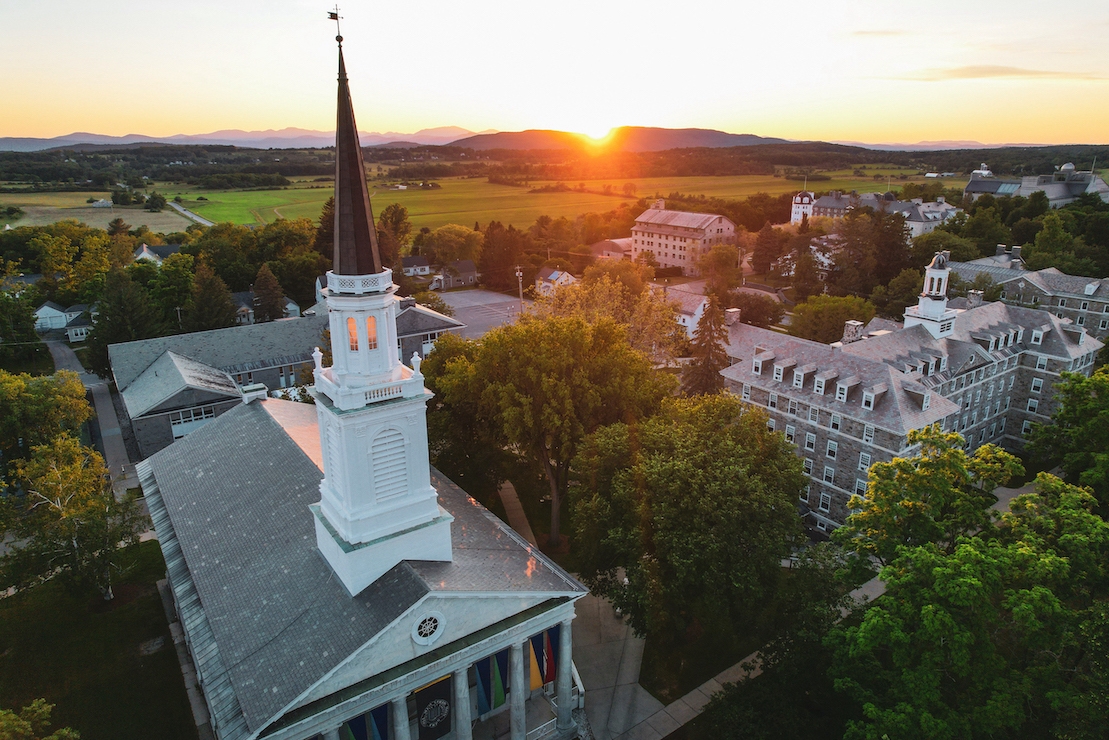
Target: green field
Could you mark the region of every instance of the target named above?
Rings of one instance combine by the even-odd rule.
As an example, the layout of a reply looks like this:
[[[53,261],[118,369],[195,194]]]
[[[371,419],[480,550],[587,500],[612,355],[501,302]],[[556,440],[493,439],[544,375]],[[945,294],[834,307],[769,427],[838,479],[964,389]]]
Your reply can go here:
[[[585,181],[588,192],[529,193],[527,188],[487,183],[485,178],[443,179],[440,188],[396,190],[380,183],[371,183],[375,212],[394,202],[407,207],[413,226],[435,228],[450,223],[485,225],[493,219],[522,228],[531,225],[539,215],[575,217],[584,213],[608,211],[631,199],[599,193],[608,184],[615,193],[622,193],[625,184],[634,183],[637,198],[674,192],[738,200],[763,191],[774,195],[799,191],[804,183],[774,176],[699,176],[601,180]],[[211,191],[165,184],[156,187],[170,199],[180,194],[185,206],[211,221],[250,224],[270,223],[280,218],[301,218],[318,219],[324,202],[332,193],[332,184],[297,180],[292,187],[266,190]],[[153,215],[136,207],[108,209],[89,209],[85,202],[89,193],[0,194],[0,205],[18,205],[28,212],[16,225],[35,225],[49,223],[64,218],[75,218],[101,228],[118,215],[133,225],[145,224],[155,231],[167,232],[183,230],[190,222],[171,211]],[[828,173],[833,179],[810,183],[810,189],[873,192],[886,190],[887,180],[853,176],[850,170]],[[925,182],[913,172],[872,166],[865,171],[870,175],[893,176],[892,188],[899,188],[898,174],[909,174],[912,182]],[[963,177],[940,182],[949,187],[963,185]],[[533,188],[553,183],[533,182]],[[577,188],[578,182],[566,182],[569,187]]]

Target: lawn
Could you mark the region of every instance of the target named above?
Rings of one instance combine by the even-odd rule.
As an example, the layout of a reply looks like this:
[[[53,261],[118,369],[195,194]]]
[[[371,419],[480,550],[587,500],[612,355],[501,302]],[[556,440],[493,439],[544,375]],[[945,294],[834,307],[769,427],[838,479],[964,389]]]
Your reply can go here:
[[[165,567],[156,541],[141,544],[134,556],[135,567],[116,589],[116,599],[106,605],[95,592],[73,595],[52,582],[0,600],[0,700],[4,709],[17,709],[40,697],[56,705],[54,712],[55,727],[68,726],[80,732],[82,740],[144,740],[149,737],[170,740],[196,740],[197,736],[175,650],[155,582],[164,576]],[[140,655],[140,645],[160,636],[165,645],[151,655]]]
[[[53,374],[55,369],[53,358],[45,344],[41,342],[34,346],[34,351],[32,355],[24,359],[17,359],[13,358],[0,361],[0,368],[12,374],[25,373],[36,376]]]
[[[104,228],[115,218],[120,217],[133,226],[146,225],[154,232],[169,233],[185,230],[192,222],[171,209],[160,212],[148,212],[140,206],[115,206],[111,208],[93,208],[86,202],[89,197],[104,198],[110,197],[109,193],[92,193],[83,192],[40,193],[12,193],[0,194],[0,207],[12,205],[18,206],[25,211],[25,215],[19,219],[11,222],[13,227],[47,225],[65,219],[75,219],[90,226]]]

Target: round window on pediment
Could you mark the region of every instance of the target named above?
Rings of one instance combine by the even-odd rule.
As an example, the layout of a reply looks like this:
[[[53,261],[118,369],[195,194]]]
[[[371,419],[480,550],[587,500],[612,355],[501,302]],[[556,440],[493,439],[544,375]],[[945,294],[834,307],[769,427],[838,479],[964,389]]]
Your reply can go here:
[[[445,619],[443,614],[435,611],[422,614],[415,620],[412,630],[412,638],[418,645],[430,646],[442,635]]]

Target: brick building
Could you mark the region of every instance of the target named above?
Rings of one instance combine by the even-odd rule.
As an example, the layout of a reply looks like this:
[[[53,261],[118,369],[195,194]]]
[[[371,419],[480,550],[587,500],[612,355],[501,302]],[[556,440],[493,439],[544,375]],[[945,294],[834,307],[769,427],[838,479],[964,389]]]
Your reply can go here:
[[[681,269],[683,275],[699,276],[698,259],[716,244],[733,242],[735,235],[735,225],[729,218],[720,215],[667,210],[663,199],[659,199],[638,217],[632,229],[630,258],[634,260],[647,253],[651,253],[661,268],[676,267]]]
[[[868,330],[858,322],[847,322],[843,341],[829,346],[738,323],[730,327],[728,353],[733,364],[722,372],[728,389],[769,412],[771,426],[797,445],[811,484],[800,494],[808,523],[825,532],[841,525],[849,514],[848,502],[852,494],[865,495],[869,465],[916,452],[907,444],[908,432],[934,424],[963,435],[969,451],[986,442],[1019,451],[1032,424],[1047,422],[1056,405],[1052,391],[1063,370],[1089,374],[1102,343],[1077,325],[1044,310],[998,302],[980,304],[981,293],[973,294],[965,309],[950,308],[946,296],[949,271],[946,253],[939,253],[928,267],[918,305],[908,309],[902,327]]]

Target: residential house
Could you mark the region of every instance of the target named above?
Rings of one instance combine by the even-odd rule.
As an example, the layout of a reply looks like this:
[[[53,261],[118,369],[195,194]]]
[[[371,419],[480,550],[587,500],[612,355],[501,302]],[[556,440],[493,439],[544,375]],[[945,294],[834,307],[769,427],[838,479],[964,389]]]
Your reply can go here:
[[[61,329],[65,327],[69,320],[64,308],[60,305],[52,301],[46,301],[36,309],[33,313],[35,320],[35,327],[36,331],[47,331],[53,329]]]
[[[810,219],[813,217],[813,209],[816,198],[815,194],[810,191],[804,190],[799,192],[793,197],[791,207],[791,223],[800,224],[806,217]]]
[[[868,207],[878,211],[901,214],[904,218],[910,237],[932,232],[936,227],[960,212],[959,208],[946,202],[942,195],[934,202],[926,202],[920,198],[904,201],[898,200],[894,192],[859,194],[854,191],[848,195],[838,190],[805,203],[812,194],[804,190],[794,197],[791,223],[800,223],[804,215],[837,219],[845,217],[848,212],[856,208]]]
[[[421,255],[414,255],[410,256],[401,257],[403,274],[408,277],[422,276],[426,276],[430,274],[430,265],[426,257]]]
[[[701,256],[717,244],[734,242],[735,224],[722,215],[666,210],[664,200],[660,199],[638,217],[632,229],[631,259],[650,254],[661,268],[680,268],[682,274],[696,276],[700,274],[698,263]]]
[[[464,323],[417,303],[412,297],[398,299],[396,321],[399,357],[411,366],[413,353],[425,358],[432,350],[435,342],[442,334],[449,332],[457,332],[466,327]]]
[[[1047,423],[1057,404],[1053,391],[1062,371],[1089,374],[1102,343],[1071,322],[1043,310],[997,302],[981,304],[981,293],[973,294],[965,309],[952,308],[946,294],[950,272],[946,253],[940,253],[926,269],[925,284],[917,305],[906,310],[904,325],[891,327],[888,320],[870,330],[857,321],[847,322],[843,340],[829,346],[738,323],[730,326],[728,353],[733,364],[722,372],[729,390],[770,413],[769,425],[796,445],[810,483],[799,495],[808,524],[825,532],[842,524],[850,513],[848,501],[853,494],[866,495],[869,466],[915,453],[907,433],[934,424],[963,435],[969,450],[990,442],[1011,450],[1021,450],[1033,423]]]
[[[314,355],[315,405],[268,399],[241,403],[136,467],[167,567],[169,590],[211,724],[200,731],[219,740],[307,740],[315,738],[486,738],[505,733],[514,740],[568,740],[581,735],[572,711],[583,707],[584,695],[572,664],[575,604],[588,590],[428,464],[426,404],[429,397],[419,365],[405,367],[397,356],[393,277],[372,248],[373,220],[345,70],[340,57],[336,190],[336,261],[327,283],[333,364],[325,368],[321,352]]]
[[[255,308],[257,304],[257,299],[253,290],[231,293],[232,300],[236,308],[236,323],[240,325],[249,325],[255,323]],[[301,316],[299,306],[285,295],[284,300],[284,318],[292,318]]]
[[[567,271],[549,267],[547,268],[542,268],[537,272],[535,284],[535,289],[538,295],[543,296],[550,296],[559,288],[577,283],[579,280]]]
[[[434,276],[429,286],[430,290],[447,290],[456,288],[476,286],[478,279],[477,268],[472,260],[458,260],[444,266],[441,271]]]
[[[701,280],[689,283],[671,286],[657,283],[650,284],[652,290],[663,292],[666,298],[677,306],[677,321],[685,331],[688,337],[692,338],[699,322],[708,304],[708,299],[704,292],[706,281]]]
[[[172,255],[180,252],[181,244],[167,245],[148,245],[143,242],[135,251],[133,255],[133,261],[145,260],[160,266],[165,259]]]
[[[611,259],[630,259],[632,254],[632,237],[608,239],[594,243],[590,247],[594,260]]]

